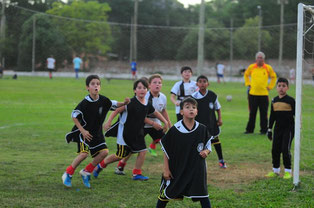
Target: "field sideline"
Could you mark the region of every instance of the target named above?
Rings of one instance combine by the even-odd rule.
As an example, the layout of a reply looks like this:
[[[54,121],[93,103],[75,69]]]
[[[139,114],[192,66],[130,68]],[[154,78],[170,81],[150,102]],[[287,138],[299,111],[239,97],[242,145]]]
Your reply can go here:
[[[86,160],[79,166],[72,179],[73,187],[69,189],[62,184],[61,177],[67,166],[71,163],[75,156],[76,147],[74,143],[66,144],[64,136],[72,127],[71,112],[87,93],[84,78],[77,80],[73,78],[55,78],[51,80],[41,77],[20,77],[16,80],[12,80],[10,76],[5,76],[0,82],[0,161],[1,165],[0,174],[0,207],[106,207],[110,208],[149,207],[155,207],[159,189],[160,178],[162,171],[162,152],[158,146],[158,157],[152,157],[148,152],[143,168],[143,174],[149,176],[150,180],[143,182],[130,180],[135,156],[130,159],[126,168],[126,176],[118,176],[114,174],[114,168],[116,164],[109,165],[107,169],[101,173],[98,179],[91,179],[91,189],[85,188],[78,173],[92,158]],[[228,168],[224,170],[220,169],[217,162],[217,157],[215,149],[207,159],[208,175],[208,186],[212,207],[314,207],[313,194],[314,178],[313,139],[314,113],[313,109],[314,91],[313,86],[305,85],[303,93],[303,125],[304,129],[301,144],[301,187],[296,191],[291,191],[293,187],[292,180],[274,179],[267,179],[263,176],[271,169],[271,144],[266,137],[259,135],[259,123],[256,122],[255,135],[243,135],[248,117],[248,111],[246,95],[246,90],[242,83],[229,83],[223,84],[211,83],[209,88],[218,94],[222,109],[222,118],[223,122],[221,139],[224,157],[227,162]],[[110,80],[102,79],[102,88],[100,93],[112,99],[121,101],[126,97],[133,96],[132,88],[134,84],[129,80]],[[175,81],[164,81],[162,92],[168,96],[168,111],[173,124],[175,120],[174,107],[170,101],[169,92]],[[199,207],[199,203],[194,203],[188,198],[181,202],[170,202],[167,207]],[[106,138],[111,154],[116,152],[115,138]],[[287,94],[295,97],[295,89],[292,85]],[[233,100],[229,103],[225,99],[227,95],[233,95]],[[270,97],[274,97],[277,93],[272,89]],[[151,142],[151,138],[146,138],[147,145]]]

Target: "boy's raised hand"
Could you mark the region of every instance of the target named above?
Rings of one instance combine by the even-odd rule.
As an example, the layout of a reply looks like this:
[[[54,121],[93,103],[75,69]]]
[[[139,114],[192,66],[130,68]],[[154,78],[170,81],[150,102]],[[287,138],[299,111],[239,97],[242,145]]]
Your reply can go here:
[[[123,104],[126,105],[130,103],[130,98],[126,97]]]

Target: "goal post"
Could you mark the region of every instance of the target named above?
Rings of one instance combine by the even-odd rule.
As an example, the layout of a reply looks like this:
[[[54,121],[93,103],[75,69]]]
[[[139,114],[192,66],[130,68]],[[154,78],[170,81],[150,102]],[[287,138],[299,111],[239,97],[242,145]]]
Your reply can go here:
[[[307,32],[314,29],[314,19],[308,29],[305,26],[307,22],[304,22],[304,13],[307,12],[311,14],[313,20],[314,14],[314,6],[305,5],[299,2],[298,6],[298,10],[297,33],[297,46],[296,69],[296,94],[295,98],[296,102],[295,111],[295,133],[294,138],[295,136],[294,157],[293,182],[294,186],[297,187],[300,182],[299,171],[300,173],[300,151],[301,145],[300,140],[301,142],[302,114],[302,97],[303,75],[302,77],[303,72],[304,50],[304,39]]]

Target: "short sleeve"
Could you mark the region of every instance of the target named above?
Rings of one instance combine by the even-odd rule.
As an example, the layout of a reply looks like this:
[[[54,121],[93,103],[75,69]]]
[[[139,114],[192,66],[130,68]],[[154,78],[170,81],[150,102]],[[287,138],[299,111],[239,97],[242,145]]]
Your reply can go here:
[[[118,102],[115,100],[110,100],[111,102],[111,106],[110,110],[114,110],[113,111],[117,109],[118,105],[117,107]]]
[[[178,95],[179,93],[179,85],[180,87],[179,82],[176,82],[172,88],[171,91],[172,94]]]

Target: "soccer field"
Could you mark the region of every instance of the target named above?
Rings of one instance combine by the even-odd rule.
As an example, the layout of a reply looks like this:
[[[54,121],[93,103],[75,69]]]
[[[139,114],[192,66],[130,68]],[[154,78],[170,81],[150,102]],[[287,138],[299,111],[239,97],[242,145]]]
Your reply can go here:
[[[143,174],[149,176],[150,180],[141,182],[131,180],[135,156],[130,159],[126,167],[126,176],[119,176],[114,174],[115,163],[108,166],[97,179],[91,178],[91,189],[85,188],[78,173],[85,165],[91,161],[90,157],[81,164],[73,176],[72,182],[73,188],[65,188],[61,181],[61,177],[66,168],[72,161],[76,155],[76,143],[67,144],[64,138],[65,134],[71,130],[73,123],[71,116],[71,112],[87,93],[85,86],[85,79],[61,78],[23,77],[13,81],[10,77],[4,77],[0,82],[0,164],[0,207],[106,207],[110,208],[149,207],[155,207],[159,190],[163,159],[161,148],[157,146],[158,157],[152,157],[148,152],[143,168]],[[220,139],[222,143],[223,152],[228,168],[220,169],[218,165],[216,153],[214,149],[207,159],[208,175],[208,189],[211,201],[213,207],[314,207],[313,195],[314,177],[313,142],[314,110],[313,112],[314,86],[304,86],[303,97],[303,133],[301,144],[300,188],[296,191],[291,191],[293,187],[292,180],[283,180],[282,178],[268,179],[263,176],[271,170],[271,143],[266,136],[259,135],[259,117],[257,117],[255,133],[251,135],[243,134],[248,118],[248,108],[246,94],[246,89],[242,83],[229,83],[223,84],[211,83],[209,88],[218,94],[222,109],[222,116],[223,124]],[[126,97],[133,97],[133,83],[129,80],[113,80],[109,82],[103,78],[100,93],[112,99],[121,101]],[[162,90],[168,97],[168,113],[175,124],[174,106],[170,101],[170,90],[175,81],[164,81]],[[189,198],[182,201],[170,202],[167,207],[199,207],[199,203],[193,203]],[[116,151],[116,138],[106,138],[111,155]],[[295,89],[292,85],[287,94],[295,97]],[[230,103],[226,101],[226,95],[232,95],[233,99]],[[274,88],[271,92],[270,99],[277,94]],[[145,143],[150,144],[151,139],[147,137]],[[292,144],[292,155],[294,149]]]

